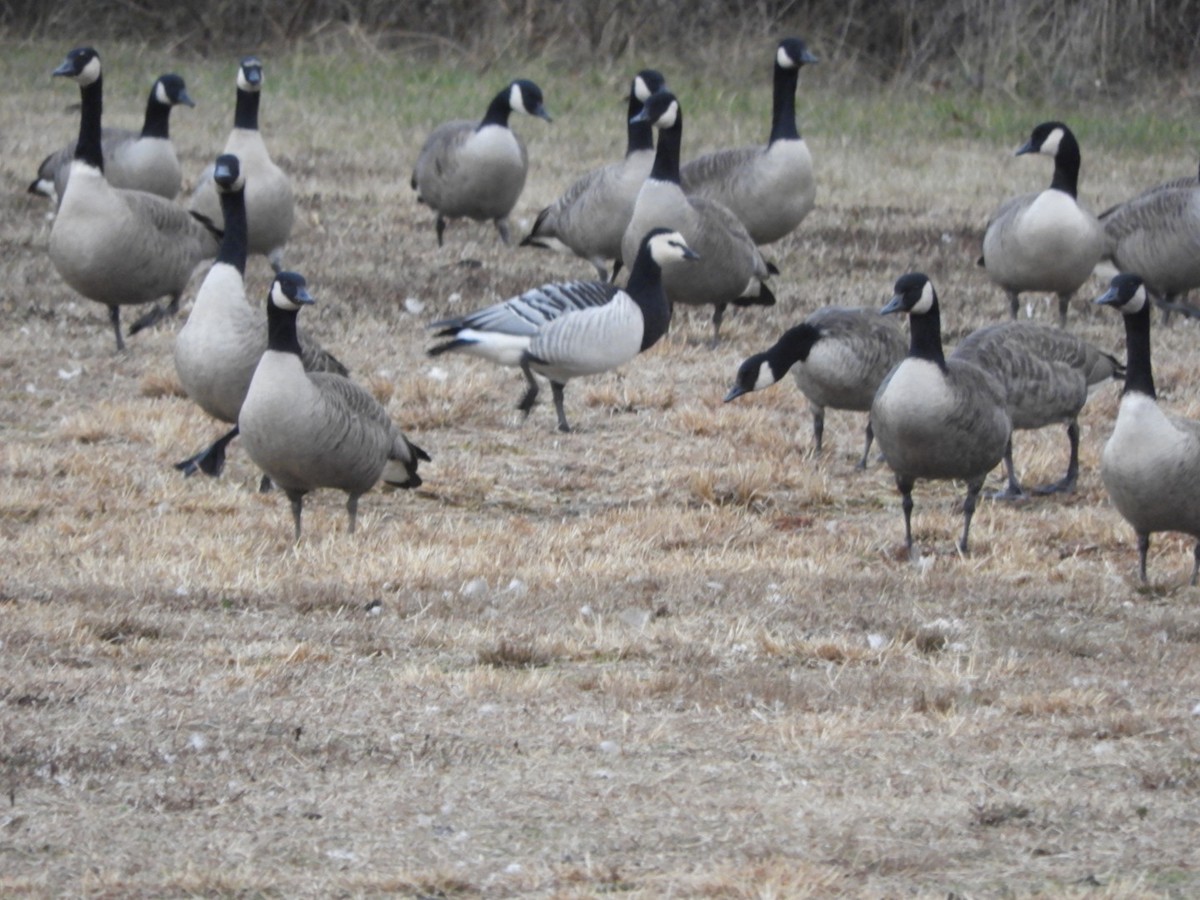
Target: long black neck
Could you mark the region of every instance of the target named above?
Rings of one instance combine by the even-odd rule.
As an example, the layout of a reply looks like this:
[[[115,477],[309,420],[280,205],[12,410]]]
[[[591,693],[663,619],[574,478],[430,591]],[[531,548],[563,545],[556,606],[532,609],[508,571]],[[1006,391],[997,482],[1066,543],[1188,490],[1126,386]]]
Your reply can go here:
[[[1077,198],[1078,180],[1081,163],[1081,156],[1078,144],[1074,137],[1067,133],[1063,134],[1055,159],[1055,169],[1050,187],[1065,192],[1073,198]]]
[[[220,201],[224,223],[224,228],[217,262],[234,266],[244,277],[247,263],[248,247],[248,230],[244,188],[229,191],[220,191]]]
[[[653,126],[647,122],[634,122],[630,121],[642,111],[644,104],[637,96],[635,92],[630,91],[627,120],[627,143],[626,156],[645,150],[652,150],[654,146]]]
[[[102,100],[102,75],[89,85],[81,86],[81,108],[80,129],[75,151],[75,158],[103,171],[103,156],[101,138]]]
[[[141,136],[147,138],[156,138],[169,139],[169,119],[172,105],[160,102],[157,95],[159,85],[156,83],[150,94],[147,104]]]
[[[1151,363],[1150,318],[1151,303],[1147,300],[1139,312],[1124,315],[1126,339],[1126,366],[1125,383],[1122,393],[1139,392],[1156,399]]]
[[[910,357],[934,362],[943,371],[947,369],[941,340],[940,309],[936,299],[928,313],[910,315]]]
[[[294,354],[299,356],[301,352],[297,331],[297,316],[298,310],[283,310],[268,298],[267,305],[268,331],[268,349],[274,351]]]
[[[648,349],[667,333],[671,317],[671,309],[663,289],[661,267],[652,257],[648,245],[644,245],[639,252],[625,289],[642,311],[644,323],[643,337],[640,352]]]
[[[796,123],[795,112],[795,92],[798,84],[799,66],[791,67],[783,67],[777,63],[775,67],[773,92],[772,125],[769,142],[773,143],[778,140],[798,140],[800,136]]]
[[[680,184],[680,161],[683,121],[682,111],[677,111],[674,125],[659,130],[658,141],[655,158],[650,175],[652,179]]]
[[[765,352],[771,369],[777,380],[787,373],[796,362],[804,362],[820,337],[819,329],[808,323],[803,323],[786,331],[775,345]]]
[[[491,125],[508,126],[511,109],[509,102],[509,89],[505,89],[496,95],[489,105],[483,119],[480,124],[480,128]]]
[[[237,94],[234,127],[247,130],[258,130],[258,116],[261,91],[248,91],[238,87]]]

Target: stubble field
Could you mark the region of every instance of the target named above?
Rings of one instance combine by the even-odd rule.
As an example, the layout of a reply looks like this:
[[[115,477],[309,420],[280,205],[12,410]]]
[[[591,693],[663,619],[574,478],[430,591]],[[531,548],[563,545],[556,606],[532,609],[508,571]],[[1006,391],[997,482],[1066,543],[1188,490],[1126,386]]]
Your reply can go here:
[[[728,317],[721,346],[710,350],[707,313],[682,310],[662,343],[618,373],[568,385],[567,410],[577,432],[558,434],[548,397],[522,422],[520,374],[456,356],[428,360],[426,323],[556,279],[593,277],[584,261],[501,245],[490,225],[455,223],[438,249],[430,212],[414,203],[408,177],[422,138],[438,120],[477,116],[512,76],[538,80],[555,123],[513,118],[533,160],[514,233],[580,174],[621,154],[627,79],[642,65],[661,67],[685,108],[684,155],[766,137],[770,41],[723,67],[643,58],[574,74],[542,65],[457,73],[377,51],[264,54],[263,135],[296,187],[300,219],[286,257],[318,299],[305,321],[431,455],[421,490],[363,497],[357,535],[346,535],[343,494],[310,494],[298,547],[283,496],[256,492],[258,474],[235,441],[222,479],[184,479],[171,467],[222,430],[180,394],[170,354],[177,322],[134,337],[115,355],[104,309],[71,293],[49,263],[47,204],[22,192],[43,155],[75,135],[77,88],[48,76],[70,46],[11,45],[3,53],[3,247],[0,448],[0,894],[7,896],[703,896],[1190,896],[1200,890],[1200,620],[1187,540],[1155,537],[1147,589],[1136,583],[1133,533],[1108,504],[1096,467],[1119,401],[1119,385],[1101,387],[1082,416],[1082,475],[1075,495],[979,507],[969,559],[954,552],[962,485],[920,483],[914,498],[919,563],[903,562],[900,500],[884,464],[856,473],[864,417],[830,411],[823,458],[812,457],[810,414],[792,382],[722,405],[738,363],[822,304],[882,306],[903,271],[927,271],[941,293],[947,342],[1006,315],[1007,301],[974,264],[986,216],[1005,197],[1049,184],[1051,161],[1011,156],[1039,120],[1065,118],[1083,144],[1082,198],[1097,210],[1196,165],[1189,103],[1036,105],[910,90],[847,90],[834,61],[803,73],[797,114],[818,168],[818,207],[799,232],[770,248],[779,305]],[[105,46],[107,123],[136,127],[153,77],[178,70],[199,106],[171,117],[189,183],[221,148],[231,122],[236,59],[178,60],[156,49]],[[1153,332],[1160,401],[1175,413],[1200,416],[1193,324]],[[1057,479],[1067,462],[1063,429],[1017,435],[1017,463],[1028,484]],[[1077,298],[1068,327],[1123,357],[1120,316],[1085,304],[1103,288],[1098,279]],[[270,268],[258,257],[248,267],[250,295],[265,298]],[[1052,309],[1035,297],[1029,313],[1050,323]]]

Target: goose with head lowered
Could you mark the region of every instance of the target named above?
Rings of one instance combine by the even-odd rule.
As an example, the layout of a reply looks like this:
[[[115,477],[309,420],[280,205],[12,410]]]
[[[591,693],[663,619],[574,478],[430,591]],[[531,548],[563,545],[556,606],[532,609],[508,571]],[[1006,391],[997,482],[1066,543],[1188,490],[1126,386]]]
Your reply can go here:
[[[912,272],[896,280],[893,299],[881,310],[882,314],[905,312],[910,317],[910,347],[908,355],[891,371],[880,386],[873,401],[870,416],[875,435],[902,495],[907,553],[912,558],[912,490],[917,479],[960,479],[967,482],[962,537],[957,546],[964,555],[969,552],[969,531],[977,500],[987,474],[1002,460],[1012,432],[1004,389],[997,379],[974,364],[960,359],[946,359],[942,349],[939,298],[927,275]]]
[[[431,459],[428,454],[405,437],[382,406],[368,391],[339,373],[305,371],[296,326],[298,309],[313,302],[303,277],[294,272],[277,273],[268,296],[268,345],[256,368],[238,417],[238,428],[251,459],[287,494],[292,512],[297,542],[300,538],[303,497],[317,488],[334,488],[347,492],[348,531],[355,532],[358,498],[380,481],[397,488],[416,488],[423,482],[417,473],[419,462]]]
[[[672,267],[663,274],[663,285],[671,305],[713,306],[713,343],[719,342],[720,326],[727,306],[774,305],[775,298],[765,282],[772,273],[760,251],[738,218],[724,205],[701,197],[686,196],[680,184],[679,162],[682,139],[683,114],[677,97],[664,89],[651,96],[635,119],[648,121],[659,131],[654,166],[638,193],[634,211],[622,241],[622,259],[634,258],[643,236],[653,228],[666,228],[680,232],[699,258],[697,265]]]
[[[557,201],[540,212],[529,234],[520,245],[549,249],[564,249],[592,263],[601,279],[607,277],[607,260],[614,260],[613,280],[621,266],[621,241],[632,214],[638,191],[649,174],[654,158],[653,127],[643,121],[633,121],[650,95],[666,86],[662,73],[648,69],[637,73],[631,84],[628,102],[626,153],[622,160],[591,172],[574,182]]]
[[[248,223],[248,248],[251,255],[265,255],[276,272],[282,269],[284,252],[292,231],[295,215],[294,198],[289,176],[271,159],[259,127],[259,109],[264,80],[263,65],[259,57],[249,56],[240,61],[237,74],[234,125],[221,152],[237,156],[247,181],[246,204]],[[221,225],[221,206],[210,168],[201,175],[190,201],[190,209]]]
[[[213,477],[220,476],[225,460],[225,447],[238,435],[237,419],[257,364],[267,346],[267,322],[263,310],[247,301],[244,278],[248,252],[246,201],[246,179],[237,156],[225,154],[217,158],[212,171],[221,204],[225,228],[219,254],[200,287],[187,320],[175,339],[174,358],[177,375],[188,396],[211,416],[234,427],[200,452],[174,466],[189,476],[199,471]],[[346,375],[348,370],[335,358],[319,346],[303,329],[297,328],[304,371],[323,371]]]
[[[1200,421],[1167,415],[1158,405],[1151,363],[1150,298],[1139,275],[1121,273],[1112,279],[1109,290],[1094,302],[1118,309],[1123,315],[1126,340],[1126,370],[1125,385],[1113,431],[1101,456],[1101,476],[1112,502],[1137,533],[1138,571],[1142,583],[1147,580],[1146,561],[1151,535],[1156,532],[1180,532],[1196,540],[1190,584],[1195,586],[1200,575]]]
[[[113,187],[145,191],[173,200],[178,195],[182,182],[182,171],[169,131],[170,112],[177,105],[196,106],[187,92],[184,80],[178,74],[164,74],[157,79],[151,89],[146,107],[143,126],[140,131],[108,127],[102,128],[101,138],[105,176]],[[46,157],[39,167],[37,178],[29,185],[28,192],[46,195],[57,205],[64,193],[77,143],[73,142]]]
[[[1078,180],[1081,161],[1080,147],[1073,132],[1062,122],[1053,121],[1039,124],[1033,131],[1029,140],[1016,151],[1017,155],[1036,153],[1051,156],[1056,164],[1049,189],[1015,197],[1001,205],[988,223],[983,240],[983,254],[979,261],[991,280],[1003,288],[1009,297],[1011,316],[1016,318],[1019,307],[1019,294],[1031,291],[1055,293],[1059,300],[1059,325],[1065,326],[1070,299],[1091,274],[1103,254],[1105,246],[1104,231],[1095,215],[1078,203]]]
[[[508,217],[524,189],[528,167],[528,154],[525,144],[509,127],[510,112],[522,112],[551,122],[541,90],[533,81],[517,80],[494,96],[481,122],[457,120],[441,124],[430,133],[420,152],[410,180],[418,201],[431,207],[437,213],[435,226],[439,247],[442,245],[447,220],[466,217],[477,221],[492,221],[505,245],[510,243]]]
[[[569,379],[613,370],[654,345],[666,332],[672,315],[662,287],[663,271],[683,263],[694,264],[696,257],[679,233],[655,228],[643,238],[626,286],[622,289],[609,282],[591,281],[548,284],[465,317],[434,323],[440,337],[450,338],[428,350],[432,357],[450,351],[466,352],[506,366],[520,366],[528,386],[518,408],[528,415],[539,393],[534,371],[550,380],[560,432],[571,431],[563,406],[564,386]]]
[[[730,209],[741,221],[753,240],[759,245],[773,243],[793,231],[814,208],[816,191],[811,154],[796,126],[795,95],[801,67],[818,62],[801,38],[791,37],[780,42],[775,51],[771,131],[766,145],[727,149],[704,155],[683,165],[680,172],[684,193],[719,202]]]
[[[907,348],[905,338],[892,320],[880,317],[877,311],[826,306],[811,314],[802,323],[787,330],[771,348],[747,358],[739,367],[734,385],[725,397],[725,402],[775,384],[790,370],[798,387],[809,401],[813,419],[814,450],[818,455],[822,452],[825,408],[868,412],[882,380],[905,355]],[[873,430],[868,417],[864,452],[856,468],[865,470],[873,438]]]
[[[171,299],[165,311],[156,307],[133,324],[132,333],[177,310],[182,293],[197,266],[217,254],[219,235],[209,222],[203,222],[175,204],[155,194],[114,188],[105,178],[101,133],[103,85],[101,58],[93,47],[73,49],[53,75],[71,78],[79,84],[82,101],[80,131],[69,178],[49,238],[50,259],[63,279],[81,295],[107,306],[118,350],[125,348],[120,326],[121,305],[149,303],[165,296]]]

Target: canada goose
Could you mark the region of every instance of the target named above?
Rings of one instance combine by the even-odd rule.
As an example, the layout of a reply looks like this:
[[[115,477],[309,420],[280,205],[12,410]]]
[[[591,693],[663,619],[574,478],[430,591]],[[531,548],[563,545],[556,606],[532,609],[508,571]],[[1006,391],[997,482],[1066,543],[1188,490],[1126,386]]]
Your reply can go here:
[[[895,282],[895,295],[880,313],[908,312],[910,319],[910,348],[907,356],[885,378],[874,398],[870,413],[871,423],[887,464],[892,468],[902,497],[907,553],[912,556],[911,493],[916,479],[963,479],[968,483],[964,505],[964,527],[958,549],[967,555],[970,524],[985,477],[1002,460],[1013,428],[1007,411],[1003,386],[991,375],[966,360],[944,357],[940,331],[940,310],[936,291],[926,275],[912,272]]]
[[[180,192],[182,173],[175,149],[169,138],[169,118],[173,106],[182,104],[192,108],[196,105],[187,92],[184,80],[177,74],[164,74],[156,80],[149,94],[141,132],[116,128],[103,128],[101,135],[105,176],[113,187],[146,191],[172,200]],[[57,205],[63,195],[75,153],[75,141],[45,157],[39,168],[37,177],[30,185],[27,191],[49,197]]]
[[[701,260],[696,266],[672,267],[663,273],[663,286],[671,304],[713,305],[714,345],[719,339],[720,326],[726,306],[773,305],[776,300],[765,282],[771,273],[758,248],[737,217],[724,205],[704,198],[686,196],[680,186],[679,162],[682,136],[683,115],[677,98],[665,89],[651,96],[635,119],[648,121],[660,132],[652,172],[640,188],[633,215],[622,240],[622,258],[633,258],[644,235],[653,228],[663,227],[679,231]]]
[[[991,279],[1008,293],[1012,318],[1017,318],[1020,294],[1029,291],[1055,292],[1059,299],[1059,325],[1065,326],[1069,302],[1076,291],[1087,279],[1103,254],[1105,245],[1104,231],[1095,215],[1077,202],[1078,177],[1081,159],[1078,142],[1069,128],[1061,122],[1046,122],[1037,126],[1028,140],[1015,154],[1042,153],[1055,159],[1053,179],[1048,190],[1020,195],[1003,203],[989,220],[983,240],[983,254],[979,261]]]
[[[721,202],[739,218],[756,244],[763,245],[777,241],[795,229],[812,210],[816,194],[811,153],[796,127],[795,96],[801,66],[818,62],[800,38],[788,38],[779,43],[775,51],[771,132],[767,144],[719,151],[702,156],[685,164],[680,171],[684,193]]]
[[[1062,329],[1027,323],[1010,323],[987,326],[973,332],[958,344],[950,358],[972,363],[994,376],[1005,389],[1009,416],[1014,430],[1037,429],[1056,423],[1066,423],[1070,452],[1067,473],[1060,481],[1034,489],[1037,494],[1074,491],[1078,473],[1079,430],[1077,418],[1089,395],[1089,388],[1111,378],[1122,378],[1125,369],[1117,359]],[[1025,493],[1015,474],[1011,438],[1003,456],[1008,482],[1004,491],[994,495],[995,499],[1016,499]]]
[[[1137,274],[1163,309],[1164,322],[1168,321],[1170,312],[1178,310],[1194,316],[1200,314],[1187,305],[1183,297],[1191,288],[1200,287],[1200,179],[1191,177],[1178,179],[1150,188],[1137,196],[1102,213],[1100,219],[1106,238],[1105,256],[1119,271]]]
[[[481,122],[458,120],[441,124],[426,138],[411,176],[411,185],[418,195],[417,199],[435,210],[438,245],[442,246],[447,219],[466,217],[479,221],[493,220],[504,244],[510,244],[508,218],[524,187],[528,166],[528,155],[524,142],[508,127],[509,113],[516,111],[552,121],[544,106],[542,90],[530,80],[516,80],[496,95]]]
[[[800,391],[808,398],[812,412],[815,453],[822,452],[825,407],[868,412],[879,385],[894,366],[904,358],[907,348],[905,338],[891,319],[881,318],[876,311],[826,306],[814,312],[800,324],[787,330],[770,349],[747,358],[739,367],[734,385],[725,397],[725,402],[776,383],[790,370]],[[865,470],[873,438],[873,430],[868,417],[864,453],[856,468]]]
[[[1123,314],[1126,338],[1126,380],[1113,432],[1102,452],[1101,477],[1117,511],[1132,525],[1137,536],[1140,580],[1147,582],[1146,561],[1151,533],[1165,531],[1181,532],[1196,539],[1191,585],[1196,585],[1200,568],[1200,422],[1164,414],[1157,404],[1151,364],[1150,301],[1141,279],[1135,274],[1118,274],[1111,281],[1109,290],[1094,302],[1118,308]]]
[[[217,254],[218,238],[212,229],[172,202],[151,193],[114,189],[104,177],[101,143],[102,69],[100,57],[92,47],[73,49],[53,74],[71,78],[79,84],[82,98],[80,132],[68,182],[50,234],[49,247],[51,260],[64,280],[83,296],[108,306],[118,351],[123,350],[119,309],[121,305],[147,303],[169,295],[170,301],[165,313],[157,307],[137,321],[131,329],[132,333],[164,316],[176,312],[181,295],[197,265]]]
[[[290,271],[276,274],[267,300],[268,346],[256,368],[237,420],[243,441],[252,460],[287,494],[293,515],[296,541],[300,539],[303,496],[322,486],[346,491],[350,534],[355,531],[358,498],[381,480],[394,487],[415,488],[422,483],[417,471],[420,460],[429,461],[429,455],[406,438],[371,394],[342,375],[324,372],[305,372],[295,323],[300,306],[313,303],[303,277]]]
[[[521,246],[532,246],[547,249],[566,249],[591,262],[602,280],[607,277],[606,260],[615,260],[612,276],[614,280],[621,265],[621,241],[632,214],[638,191],[649,174],[654,158],[653,127],[643,121],[633,121],[650,95],[666,86],[662,74],[654,70],[643,70],[636,75],[630,87],[627,121],[627,147],[623,160],[591,172],[574,182],[557,201],[540,212],[529,235],[521,242]]]
[[[174,347],[175,368],[187,395],[212,417],[235,426],[207,448],[174,466],[189,476],[199,471],[216,478],[223,469],[226,445],[238,434],[237,419],[256,367],[267,346],[267,322],[263,310],[247,303],[244,279],[248,250],[245,195],[246,183],[238,157],[226,154],[218,157],[212,171],[222,207],[225,229],[218,257],[200,286],[187,321],[177,336]],[[298,329],[303,367],[307,371],[323,371],[346,375],[348,370],[302,330]]]
[[[245,198],[249,227],[249,253],[266,255],[274,271],[281,271],[284,251],[292,230],[295,212],[292,188],[288,177],[272,160],[259,129],[259,109],[264,76],[262,62],[251,55],[241,60],[238,70],[234,126],[221,152],[238,156],[247,182]],[[190,209],[221,225],[221,208],[210,169],[202,174],[190,202]]]

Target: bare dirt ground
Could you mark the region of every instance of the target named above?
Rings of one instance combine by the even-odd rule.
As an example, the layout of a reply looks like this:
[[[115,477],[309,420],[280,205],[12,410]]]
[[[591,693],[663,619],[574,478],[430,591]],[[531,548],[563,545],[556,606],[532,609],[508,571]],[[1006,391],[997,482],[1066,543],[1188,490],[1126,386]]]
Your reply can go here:
[[[287,257],[318,298],[306,321],[433,457],[420,491],[364,496],[356,536],[346,535],[342,494],[309,495],[303,541],[294,548],[285,498],[256,493],[257,473],[235,441],[222,479],[184,479],[171,467],[222,430],[180,394],[170,355],[176,322],[136,337],[116,356],[103,308],[71,294],[48,261],[46,204],[22,193],[42,155],[74,133],[74,87],[48,79],[67,47],[23,47],[5,55],[4,148],[0,491],[0,894],[7,896],[704,896],[1192,896],[1200,891],[1200,620],[1187,540],[1155,537],[1147,589],[1136,583],[1133,533],[1108,504],[1096,467],[1118,405],[1119,385],[1099,389],[1082,416],[1082,480],[1074,496],[980,506],[969,559],[955,553],[961,485],[921,483],[915,494],[919,563],[903,563],[900,501],[885,465],[855,473],[864,417],[831,411],[823,458],[813,458],[807,406],[791,382],[723,406],[736,365],[821,304],[883,305],[898,274],[924,269],[941,290],[948,341],[1006,315],[1006,300],[975,266],[983,222],[1002,198],[1049,184],[1050,160],[1011,157],[1045,109],[1000,141],[942,134],[924,96],[896,96],[894,121],[839,134],[819,113],[854,101],[801,88],[801,119],[819,170],[818,208],[799,232],[768,251],[780,268],[777,308],[732,316],[718,349],[707,348],[708,315],[684,310],[663,343],[619,372],[567,387],[575,434],[558,435],[548,398],[522,423],[519,374],[454,356],[428,360],[426,323],[552,279],[592,277],[585,262],[501,246],[489,225],[456,223],[438,250],[429,211],[414,204],[407,178],[422,137],[448,111],[402,82],[373,83],[347,61],[268,60],[262,124],[275,157],[294,177],[301,217]],[[622,90],[637,64],[586,80],[538,74],[556,124],[515,120],[534,161],[517,216],[524,226],[578,174],[620,154]],[[232,113],[233,61],[179,64],[200,107],[176,112],[172,125],[191,180],[222,146]],[[1190,144],[1170,155],[1088,148],[1107,120],[1093,109],[1084,128],[1084,197],[1097,208],[1195,166]],[[1180,414],[1200,415],[1195,326],[1183,322],[1153,335],[1161,403]],[[766,134],[767,84],[685,124],[685,154]],[[132,126],[164,57],[115,51],[108,119]],[[1018,464],[1030,484],[1058,478],[1067,458],[1062,428],[1017,436]],[[1120,317],[1085,305],[1103,286],[1096,280],[1072,308],[1070,329],[1123,356]],[[474,99],[454,115],[476,116],[512,73],[491,72],[455,90]],[[250,293],[266,296],[268,265],[252,259]],[[1032,298],[1033,318],[1052,322],[1051,308]],[[694,83],[673,79],[686,107]],[[313,72],[343,72],[332,87]]]

